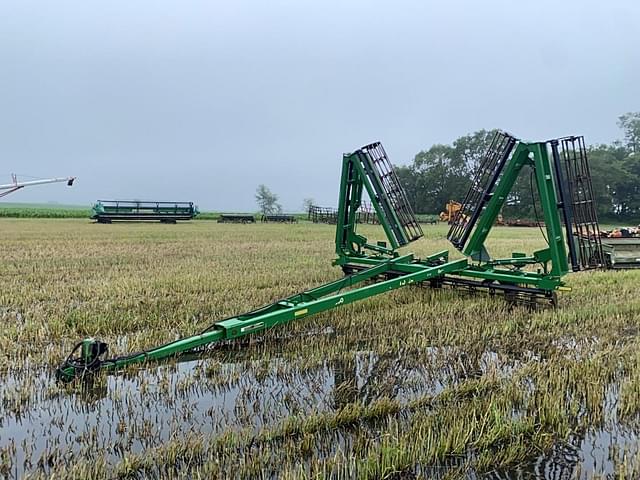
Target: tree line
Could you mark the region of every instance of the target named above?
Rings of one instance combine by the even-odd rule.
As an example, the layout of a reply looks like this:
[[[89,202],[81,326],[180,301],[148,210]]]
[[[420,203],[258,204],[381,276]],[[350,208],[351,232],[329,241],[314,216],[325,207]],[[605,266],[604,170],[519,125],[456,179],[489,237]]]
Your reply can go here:
[[[449,200],[462,201],[470,185],[471,179],[492,139],[495,131],[481,130],[459,138],[450,145],[438,144],[416,154],[411,164],[407,166],[396,166],[396,171],[406,191],[409,200],[415,212],[432,214],[442,211]],[[623,133],[623,139],[607,144],[589,146],[587,152],[599,218],[604,221],[627,222],[640,220],[640,112],[622,114],[617,122]],[[531,167],[526,167],[519,177],[503,209],[503,217],[508,218],[534,219],[536,212],[540,213],[539,202]]]

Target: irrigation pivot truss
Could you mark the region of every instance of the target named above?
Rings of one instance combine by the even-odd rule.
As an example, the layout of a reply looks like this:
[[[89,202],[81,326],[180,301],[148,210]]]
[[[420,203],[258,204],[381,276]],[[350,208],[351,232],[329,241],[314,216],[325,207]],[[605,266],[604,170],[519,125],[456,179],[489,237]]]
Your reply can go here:
[[[39,179],[27,181],[18,181],[17,174],[11,174],[12,182],[8,184],[4,184],[0,185],[0,197],[3,197],[26,187],[48,184],[55,183],[65,183],[69,186],[72,186],[77,177],[60,177],[43,179]]]

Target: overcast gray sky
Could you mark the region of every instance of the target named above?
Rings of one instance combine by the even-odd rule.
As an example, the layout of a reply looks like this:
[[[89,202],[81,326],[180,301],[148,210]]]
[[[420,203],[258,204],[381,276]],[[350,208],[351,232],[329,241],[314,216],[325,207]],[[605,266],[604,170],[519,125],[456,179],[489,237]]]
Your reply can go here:
[[[640,110],[640,6],[639,0],[433,1],[211,1],[161,0],[57,1],[3,0],[0,4],[0,181],[8,180],[11,172],[43,177],[62,175],[79,176],[73,189],[58,185],[28,188],[7,197],[7,201],[88,204],[97,199],[193,200],[206,210],[255,211],[254,191],[263,182],[279,195],[286,211],[299,211],[305,196],[327,206],[336,204],[341,154],[373,141],[382,141],[393,163],[409,163],[418,151],[482,128],[502,128],[530,140],[581,133],[589,143],[609,142],[621,136],[615,121],[623,112]]]

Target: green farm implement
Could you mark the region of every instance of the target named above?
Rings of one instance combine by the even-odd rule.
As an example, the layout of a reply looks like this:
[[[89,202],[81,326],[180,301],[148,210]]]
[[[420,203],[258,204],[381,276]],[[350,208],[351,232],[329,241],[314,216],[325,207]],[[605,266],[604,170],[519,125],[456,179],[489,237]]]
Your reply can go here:
[[[159,221],[162,223],[173,223],[190,220],[199,214],[198,208],[192,202],[120,201],[99,200],[93,205],[91,219],[95,219],[97,223],[111,223],[115,221]]]
[[[107,345],[90,337],[80,342],[57,371],[59,378],[67,380],[102,369],[118,369],[138,362],[155,361],[198,350],[210,344],[236,339],[403,287],[417,285],[435,288],[447,286],[504,295],[508,301],[555,304],[557,291],[566,288],[562,278],[569,272],[601,267],[603,263],[603,253],[595,211],[586,152],[582,137],[571,137],[542,142],[525,143],[504,132],[497,132],[480,164],[456,221],[451,226],[447,238],[465,257],[451,261],[447,250],[423,258],[401,253],[397,250],[424,235],[381,143],[371,144],[343,156],[335,241],[337,257],[333,263],[341,267],[345,276],[333,282],[288,297],[253,311],[217,321],[199,333],[145,351],[107,359]],[[534,252],[515,252],[508,258],[492,258],[484,244],[518,177],[525,169],[530,171],[538,192],[548,247]],[[356,231],[357,214],[366,193],[386,236],[386,241],[371,242]]]
[[[307,219],[314,223],[337,224],[338,216],[338,209],[331,207],[323,207],[314,205],[310,205],[308,211]],[[356,223],[365,224],[379,224],[376,213],[371,204],[366,203],[362,204],[357,212],[355,219]]]
[[[216,223],[240,223],[244,224],[251,223],[255,223],[255,219],[254,215],[250,214],[221,214],[218,219]]]

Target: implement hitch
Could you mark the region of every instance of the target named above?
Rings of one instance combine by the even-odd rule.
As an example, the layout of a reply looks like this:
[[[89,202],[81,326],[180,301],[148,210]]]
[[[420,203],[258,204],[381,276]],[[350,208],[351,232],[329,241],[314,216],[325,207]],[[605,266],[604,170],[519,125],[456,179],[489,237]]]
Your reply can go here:
[[[56,370],[56,376],[59,380],[66,381],[71,379],[76,376],[81,376],[88,372],[92,372],[98,370],[102,365],[102,361],[100,357],[108,352],[108,344],[90,337],[83,340],[77,343],[70,354],[62,365]],[[73,371],[73,375],[69,374]]]

